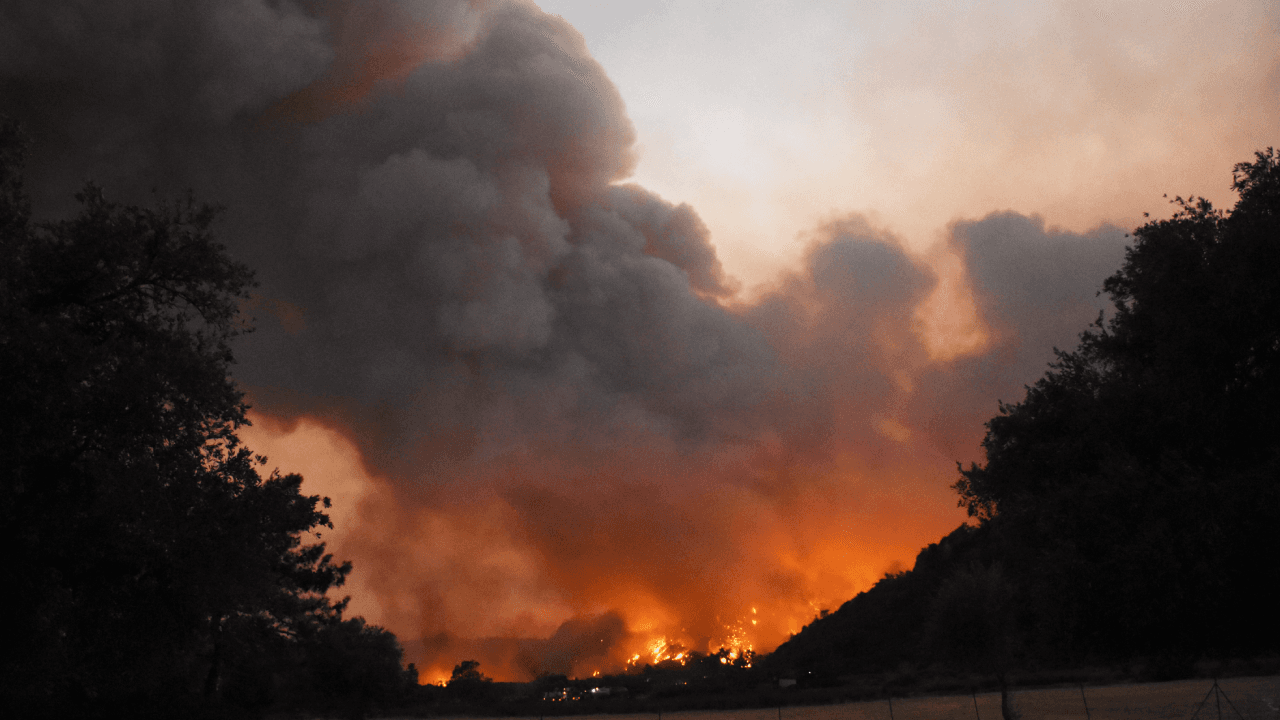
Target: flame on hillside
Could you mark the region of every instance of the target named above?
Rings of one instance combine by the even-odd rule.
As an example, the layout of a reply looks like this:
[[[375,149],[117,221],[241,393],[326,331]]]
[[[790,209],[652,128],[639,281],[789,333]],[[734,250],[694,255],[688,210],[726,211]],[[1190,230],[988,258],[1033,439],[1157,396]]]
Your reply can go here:
[[[644,651],[635,653],[628,659],[626,665],[631,668],[642,667],[646,664],[658,665],[668,661],[683,664],[687,663],[689,654],[687,648],[681,643],[669,640],[665,635],[647,641]]]

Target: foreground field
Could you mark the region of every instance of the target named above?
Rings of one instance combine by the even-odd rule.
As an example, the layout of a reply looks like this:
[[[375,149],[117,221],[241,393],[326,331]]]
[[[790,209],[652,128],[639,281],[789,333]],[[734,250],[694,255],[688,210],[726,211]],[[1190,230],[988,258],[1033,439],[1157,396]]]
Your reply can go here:
[[[1213,680],[1195,679],[1171,682],[1084,687],[1084,700],[1079,686],[1013,691],[1013,704],[1025,720],[1188,720],[1212,688]],[[963,695],[908,698],[895,698],[891,704],[885,700],[832,705],[722,711],[686,711],[661,713],[662,720],[1000,720],[999,693],[980,693],[975,696]],[[1257,720],[1280,718],[1280,676],[1223,679],[1219,684],[1222,691],[1221,717]],[[576,716],[573,720],[657,720],[658,714]],[[1210,694],[1197,717],[1217,720],[1219,708]]]

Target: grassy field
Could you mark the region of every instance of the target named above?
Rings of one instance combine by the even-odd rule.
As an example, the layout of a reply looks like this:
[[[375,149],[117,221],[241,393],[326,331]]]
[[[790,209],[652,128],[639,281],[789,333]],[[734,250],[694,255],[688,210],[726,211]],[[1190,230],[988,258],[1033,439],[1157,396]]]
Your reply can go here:
[[[1013,691],[1013,704],[1025,720],[1109,720],[1123,718],[1129,720],[1189,720],[1212,687],[1213,680],[1195,679],[1174,682],[1085,686],[1083,700],[1079,686]],[[682,711],[661,713],[662,720],[891,720],[889,701],[880,700],[845,704],[722,711]],[[965,695],[895,698],[892,703],[892,720],[1000,720],[999,693],[980,693],[975,696]],[[1222,691],[1221,717],[1251,720],[1280,719],[1280,676],[1222,679],[1219,684]],[[657,714],[577,716],[574,720],[658,720]],[[1219,716],[1214,696],[1210,694],[1197,717],[1216,720]]]

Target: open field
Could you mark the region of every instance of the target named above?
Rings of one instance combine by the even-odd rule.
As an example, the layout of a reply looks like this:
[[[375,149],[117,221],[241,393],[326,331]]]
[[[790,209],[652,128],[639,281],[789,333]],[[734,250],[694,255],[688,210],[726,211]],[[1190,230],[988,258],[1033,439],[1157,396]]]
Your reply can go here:
[[[1084,697],[1088,705],[1087,714],[1079,686],[1018,690],[1012,692],[1012,703],[1025,720],[1158,720],[1189,720],[1212,687],[1213,680],[1194,679],[1170,682],[1084,687]],[[718,711],[694,711],[662,712],[662,720],[848,720],[891,720],[889,701],[880,700],[835,705]],[[895,698],[892,703],[892,720],[1000,720],[999,693],[980,693],[975,696],[964,695]],[[1280,718],[1280,676],[1222,679],[1219,684],[1225,698],[1221,704],[1221,717],[1254,720]],[[573,720],[657,720],[657,713],[642,714],[577,716]],[[1216,720],[1219,716],[1214,696],[1210,695],[1197,716]]]

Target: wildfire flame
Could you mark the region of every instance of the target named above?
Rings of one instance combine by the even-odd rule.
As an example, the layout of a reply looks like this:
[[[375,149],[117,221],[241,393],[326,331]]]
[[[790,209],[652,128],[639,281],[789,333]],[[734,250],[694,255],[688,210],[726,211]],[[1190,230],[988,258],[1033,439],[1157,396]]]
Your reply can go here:
[[[754,653],[754,646],[747,633],[747,628],[742,618],[733,623],[725,626],[726,633],[717,651],[722,664],[731,664]],[[753,627],[758,624],[757,618],[751,618],[750,622]],[[750,611],[753,615],[757,614],[757,609],[753,606]],[[744,666],[750,667],[749,659]]]
[[[707,644],[707,655],[718,656],[722,664],[737,664],[747,667],[751,667],[751,658],[754,654],[754,644],[748,633],[748,627],[758,625],[758,618],[748,616],[734,621],[723,626],[724,632],[719,642],[713,640]],[[693,652],[680,642],[662,634],[647,641],[642,650],[633,653],[625,660],[626,669],[634,669],[646,664],[657,665],[666,662],[671,662],[686,665],[693,656]],[[750,607],[751,616],[758,616],[758,608]]]
[[[632,655],[627,662],[628,667],[638,667],[642,661],[655,665],[669,661],[686,664],[688,660],[688,651],[682,644],[669,640],[665,635],[649,640],[644,651]]]

